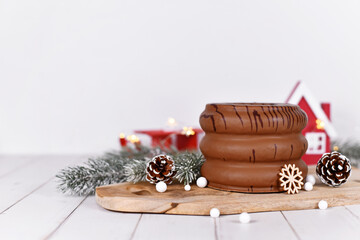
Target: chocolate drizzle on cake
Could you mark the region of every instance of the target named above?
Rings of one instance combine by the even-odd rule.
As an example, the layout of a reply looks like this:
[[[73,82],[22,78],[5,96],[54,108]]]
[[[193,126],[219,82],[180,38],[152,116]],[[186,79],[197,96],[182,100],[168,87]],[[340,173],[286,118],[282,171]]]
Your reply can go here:
[[[202,113],[201,118],[210,118],[211,119],[214,131],[216,132],[216,129],[214,117],[213,115],[203,114]]]
[[[268,126],[270,127],[270,120],[263,107],[262,105],[261,108],[263,112],[263,113],[266,117],[268,122]]]
[[[224,123],[225,129],[227,129],[227,127],[225,117],[226,116],[222,115],[224,114],[219,111],[218,110],[218,106],[216,104],[212,104],[213,107],[215,107],[215,112],[221,115],[222,119]]]
[[[232,105],[237,116],[240,120],[243,127],[244,127],[244,124],[242,119],[240,115],[236,109],[236,106],[234,105]]]
[[[281,112],[280,110],[279,112],[279,108],[280,107],[276,106],[276,109],[279,114],[280,114],[283,124],[283,127],[285,123],[284,118]]]
[[[253,111],[254,121],[255,119],[256,133],[258,130],[258,125],[257,118],[258,118],[262,128],[263,128],[263,124],[260,114],[255,110]]]
[[[247,115],[248,115],[251,126],[251,132],[253,130],[253,126],[251,117],[249,111],[248,106],[246,106]]]
[[[276,157],[277,151],[277,144],[274,144],[274,158],[273,159],[277,158]]]

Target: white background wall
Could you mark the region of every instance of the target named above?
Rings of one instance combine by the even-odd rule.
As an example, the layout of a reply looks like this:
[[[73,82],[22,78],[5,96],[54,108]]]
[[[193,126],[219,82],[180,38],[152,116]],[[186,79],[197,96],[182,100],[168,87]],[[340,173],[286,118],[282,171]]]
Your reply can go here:
[[[360,139],[360,1],[308,1],[174,0],[109,0],[105,1],[77,0],[1,0],[0,8],[0,153],[96,153],[118,147],[117,137],[120,132],[130,133],[134,129],[159,128],[165,125],[167,118],[171,116],[188,125],[198,125],[198,117],[207,102],[240,101],[258,101],[283,102],[298,79],[304,80],[320,101],[331,101],[333,121],[340,137]]]

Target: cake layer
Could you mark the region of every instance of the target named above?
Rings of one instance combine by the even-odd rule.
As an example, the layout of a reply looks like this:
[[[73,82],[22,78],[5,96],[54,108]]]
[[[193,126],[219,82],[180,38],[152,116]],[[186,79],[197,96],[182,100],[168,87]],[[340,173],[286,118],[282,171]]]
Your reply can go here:
[[[201,170],[201,174],[206,177],[209,183],[208,186],[226,190],[246,192],[275,192],[282,191],[279,187],[279,172],[284,164],[295,164],[302,172],[303,177],[307,175],[307,166],[303,160],[299,159],[290,161],[258,163],[234,162],[225,162],[219,159],[207,159]]]
[[[305,112],[301,110],[298,106],[290,104],[272,104],[250,103],[236,103],[218,104],[207,104],[205,109],[200,117],[200,123],[201,127],[206,133],[211,132],[221,133],[256,134],[263,134],[288,133],[299,132],[307,125],[307,116]]]
[[[300,159],[302,155],[306,152],[307,146],[307,141],[301,133],[297,133],[282,135],[246,135],[224,134],[218,134],[208,133],[203,138],[200,144],[200,148],[206,159],[211,158],[216,158],[224,160],[251,162],[276,161],[293,160]]]

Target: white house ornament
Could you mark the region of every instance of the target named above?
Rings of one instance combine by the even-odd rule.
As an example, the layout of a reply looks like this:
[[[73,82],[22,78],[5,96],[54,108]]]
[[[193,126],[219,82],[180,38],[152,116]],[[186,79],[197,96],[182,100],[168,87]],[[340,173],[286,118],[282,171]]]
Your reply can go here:
[[[316,171],[317,175],[323,183],[329,186],[336,187],[340,186],[346,182],[350,176],[351,172],[351,167],[350,160],[345,156],[338,152],[334,151],[335,152],[327,153],[323,154],[323,155],[318,162],[316,167]]]
[[[302,171],[300,171],[298,167],[295,166],[295,164],[285,164],[282,168],[280,174],[279,172],[280,177],[279,182],[280,180],[280,186],[284,188],[282,189],[285,191],[289,194],[293,194],[298,193],[298,191],[302,188],[303,182]]]

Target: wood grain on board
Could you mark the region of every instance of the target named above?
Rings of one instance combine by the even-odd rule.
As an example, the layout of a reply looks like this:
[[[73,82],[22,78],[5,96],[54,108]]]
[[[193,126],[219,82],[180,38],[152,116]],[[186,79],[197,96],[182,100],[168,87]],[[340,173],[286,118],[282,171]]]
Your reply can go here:
[[[209,215],[210,209],[215,207],[219,209],[222,214],[235,214],[243,212],[256,212],[313,209],[319,208],[316,206],[320,200],[327,200],[329,207],[360,204],[360,170],[353,168],[352,175],[347,183],[337,188],[329,187],[317,182],[312,191],[300,191],[300,194],[289,195],[285,193],[277,193],[255,194],[222,191],[209,188],[199,188],[193,184],[191,191],[185,191],[183,184],[173,184],[168,186],[168,190],[164,193],[157,193],[155,186],[145,182],[135,184],[131,183],[125,183],[103,186],[96,188],[96,200],[98,204],[108,210],[124,212],[151,213],[181,214],[188,215]],[[310,168],[310,173],[314,174],[314,169]]]

